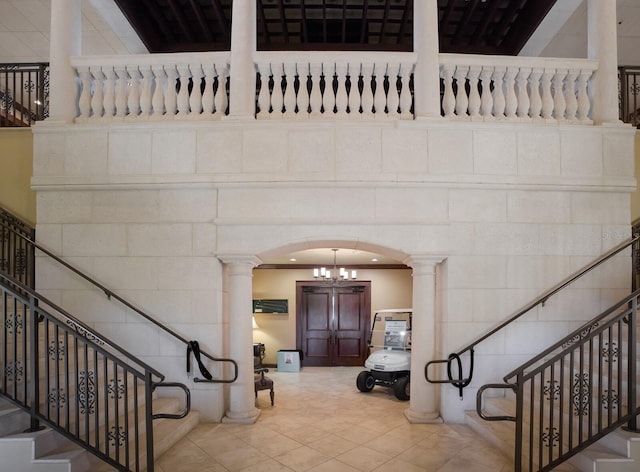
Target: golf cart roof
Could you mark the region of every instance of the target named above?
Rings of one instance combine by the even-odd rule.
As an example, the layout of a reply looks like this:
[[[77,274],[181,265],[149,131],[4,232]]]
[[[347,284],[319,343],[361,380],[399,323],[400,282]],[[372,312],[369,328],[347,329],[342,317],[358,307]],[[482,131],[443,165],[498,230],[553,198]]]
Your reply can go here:
[[[403,309],[388,309],[378,310],[374,313],[410,313],[412,312],[412,308],[405,308]]]

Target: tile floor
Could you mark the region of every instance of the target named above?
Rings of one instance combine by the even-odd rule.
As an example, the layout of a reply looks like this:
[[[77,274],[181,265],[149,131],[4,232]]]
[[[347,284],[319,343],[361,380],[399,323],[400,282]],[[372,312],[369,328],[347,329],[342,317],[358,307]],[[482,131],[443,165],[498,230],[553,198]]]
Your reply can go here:
[[[156,462],[156,470],[162,472],[196,471],[201,472],[242,471],[353,472],[409,472],[418,471],[441,472],[506,472],[512,470],[512,462],[464,425],[413,425],[408,423],[403,414],[409,403],[396,400],[389,388],[377,387],[370,393],[359,393],[354,382],[361,367],[337,367],[331,368],[305,367],[298,373],[277,372],[274,368],[268,375],[275,381],[275,406],[271,408],[268,391],[259,392],[257,406],[263,411],[255,425],[201,424]]]

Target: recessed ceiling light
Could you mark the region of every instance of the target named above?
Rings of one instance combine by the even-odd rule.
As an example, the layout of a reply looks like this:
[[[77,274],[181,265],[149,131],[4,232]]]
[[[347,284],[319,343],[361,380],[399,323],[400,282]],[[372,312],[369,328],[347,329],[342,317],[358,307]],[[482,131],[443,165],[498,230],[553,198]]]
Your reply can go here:
[[[372,258],[371,261],[374,262],[378,262],[378,259],[376,258]]]
[[[297,259],[295,258],[290,258],[289,261],[292,262],[296,262]]]

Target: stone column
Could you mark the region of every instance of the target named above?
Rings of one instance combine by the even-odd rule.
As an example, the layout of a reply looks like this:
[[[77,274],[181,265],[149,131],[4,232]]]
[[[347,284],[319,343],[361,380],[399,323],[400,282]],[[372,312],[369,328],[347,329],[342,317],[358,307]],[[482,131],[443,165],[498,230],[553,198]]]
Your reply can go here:
[[[435,359],[436,351],[435,339],[437,326],[436,319],[436,264],[442,262],[443,258],[427,256],[414,256],[403,262],[413,268],[413,304],[411,362],[410,405],[405,414],[410,423],[441,423],[438,404],[438,386],[427,382],[424,375],[425,363]]]
[[[256,49],[257,28],[256,19],[256,2],[252,0],[234,0],[232,8],[230,71],[230,91],[229,114],[227,118],[238,119],[254,118],[255,112],[256,70],[254,66],[253,55]]]
[[[49,121],[72,122],[78,114],[77,105],[79,88],[78,83],[78,78],[75,71],[70,64],[70,56],[81,55],[81,0],[51,0],[50,53],[50,82],[49,105]]]
[[[421,0],[413,2],[414,13],[413,17],[414,27],[414,50],[417,55],[417,61],[414,73],[415,101],[414,105],[416,119],[423,118],[440,118],[439,46],[438,25],[438,11],[437,0]]]
[[[252,303],[252,269],[261,262],[255,256],[220,256],[221,260],[227,265],[229,329],[229,357],[235,360],[238,365],[238,379],[229,385],[229,396],[228,409],[222,422],[229,423],[251,424],[255,423],[261,411],[255,407],[253,356]]]
[[[618,101],[618,82],[617,23],[616,0],[588,0],[588,58],[599,60],[598,69],[594,75],[593,82],[593,95],[592,116],[595,124],[610,123],[619,123]]]

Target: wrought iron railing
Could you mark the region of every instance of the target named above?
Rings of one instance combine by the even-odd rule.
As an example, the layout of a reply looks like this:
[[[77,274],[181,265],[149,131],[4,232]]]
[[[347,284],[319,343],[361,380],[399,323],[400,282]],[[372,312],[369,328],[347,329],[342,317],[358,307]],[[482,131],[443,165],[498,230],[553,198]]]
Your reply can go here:
[[[37,430],[42,422],[119,470],[154,471],[153,419],[161,418],[184,418],[190,411],[190,394],[185,385],[174,383],[163,383],[164,375],[118,346],[51,302],[16,280],[0,274],[0,318],[3,343],[1,357],[2,372],[0,393],[31,415],[31,430]],[[178,414],[154,412],[152,404],[153,391],[161,387],[181,388],[185,394],[184,411]]]
[[[33,289],[35,286],[35,248],[27,243],[24,238],[35,240],[35,229],[25,222],[16,217],[8,211],[0,207],[0,220],[3,224],[0,227],[0,272],[3,272]]]
[[[640,67],[636,66],[624,66],[619,68],[619,95],[620,117],[621,120],[634,126],[640,128]]]
[[[604,263],[628,248],[633,246],[633,261],[640,252],[638,245],[640,241],[640,234],[634,236],[614,247],[583,268],[540,295],[499,325],[474,340],[458,351],[450,354],[447,359],[440,359],[431,361],[426,364],[424,370],[425,379],[429,382],[435,384],[450,384],[457,388],[461,397],[463,396],[463,391],[471,382],[473,378],[475,346],[503,330],[538,306],[543,305],[553,296],[589,273]],[[448,379],[437,379],[429,375],[430,369],[438,365],[446,365]],[[464,377],[462,355],[469,353],[469,374]],[[457,372],[457,378],[453,377]],[[456,371],[454,374],[454,366]]]
[[[49,66],[45,63],[26,64],[0,64],[0,127],[23,127],[30,126],[37,121],[44,120],[48,115],[49,91]]]
[[[33,255],[37,249],[41,255],[46,255],[54,261],[77,275],[100,290],[111,300],[116,300],[146,320],[164,331],[183,344],[188,356],[190,351],[187,350],[193,341],[188,340],[114,292],[88,275],[67,262],[39,244],[35,242],[33,233],[26,234],[24,231],[20,231],[20,226],[12,221],[19,221],[9,213],[5,211],[0,213],[0,235],[7,234],[8,239],[13,242],[12,248],[17,247],[31,255],[26,261],[29,265],[27,272],[34,273],[34,260]],[[238,366],[235,360],[227,358],[216,357],[200,349],[199,354],[214,362],[229,364],[233,371],[228,378],[208,378],[202,379],[195,376],[193,380],[200,383],[234,383],[238,376]],[[210,376],[209,372],[201,372],[206,376]],[[4,271],[0,266],[0,272]],[[11,272],[5,272],[12,276]]]
[[[633,431],[638,431],[637,416],[640,412],[639,388],[637,384],[637,315],[640,290],[631,295],[504,377],[505,384],[489,384],[480,388],[477,395],[477,412],[484,419],[490,421],[515,421],[515,472],[528,471],[548,471],[584,449],[615,429],[625,424]],[[515,416],[486,416],[483,411],[483,392],[492,389],[506,389],[515,392]]]

